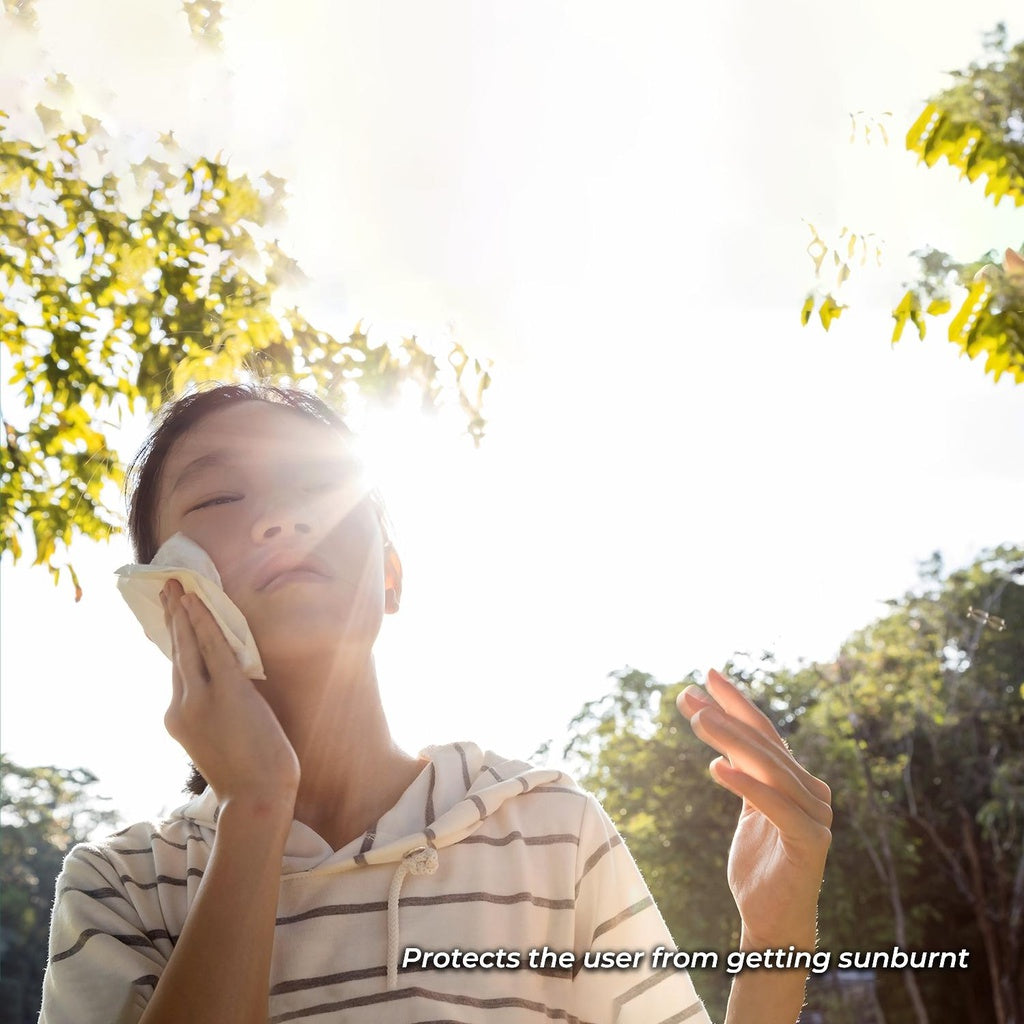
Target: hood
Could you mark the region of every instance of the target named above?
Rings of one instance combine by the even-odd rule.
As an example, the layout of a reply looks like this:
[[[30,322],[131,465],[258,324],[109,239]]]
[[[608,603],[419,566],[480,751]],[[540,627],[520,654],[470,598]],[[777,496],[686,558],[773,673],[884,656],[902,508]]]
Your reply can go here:
[[[423,846],[441,850],[473,834],[506,801],[540,786],[554,784],[575,785],[558,769],[537,769],[522,761],[506,759],[467,741],[440,746],[429,746],[419,753],[429,762],[395,804],[366,832],[336,852],[313,829],[293,820],[282,863],[282,882],[313,873],[336,873],[352,870],[364,865],[398,862],[412,849]],[[217,795],[211,787],[171,813],[171,819],[184,819],[198,826],[207,842],[213,845],[219,812]]]
[[[399,932],[399,896],[406,875],[434,874],[444,850],[476,832],[484,821],[506,802],[537,787],[554,784],[575,785],[558,769],[537,769],[524,762],[504,758],[466,741],[447,745],[427,747],[420,754],[430,761],[399,799],[368,831],[336,852],[313,829],[293,820],[282,863],[282,884],[300,883],[304,879],[355,870],[367,865],[392,864],[396,865],[388,897],[388,988],[396,987]],[[215,836],[218,811],[216,795],[211,788],[174,812],[171,818],[183,818],[199,827],[205,840],[212,845]]]

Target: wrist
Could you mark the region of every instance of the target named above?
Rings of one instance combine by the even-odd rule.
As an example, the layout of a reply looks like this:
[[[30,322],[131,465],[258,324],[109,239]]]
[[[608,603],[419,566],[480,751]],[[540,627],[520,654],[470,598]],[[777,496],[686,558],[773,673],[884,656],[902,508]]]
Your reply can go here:
[[[816,949],[817,941],[816,927],[797,929],[783,933],[758,935],[746,926],[741,925],[740,951],[757,951],[769,949],[779,949],[788,950],[791,945],[795,950],[812,952]]]
[[[245,831],[251,828],[266,834],[287,836],[294,816],[295,793],[284,792],[279,794],[265,794],[229,797],[218,803],[217,822],[218,831]]]

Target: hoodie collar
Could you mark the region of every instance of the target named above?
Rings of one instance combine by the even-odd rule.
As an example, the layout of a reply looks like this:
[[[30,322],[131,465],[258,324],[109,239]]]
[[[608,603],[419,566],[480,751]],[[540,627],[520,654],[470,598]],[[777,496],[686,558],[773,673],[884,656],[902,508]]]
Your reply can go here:
[[[369,829],[336,852],[319,834],[305,824],[293,820],[284,851],[282,874],[285,878],[298,877],[312,873],[349,871],[371,863],[399,863],[408,852],[422,846],[440,849],[462,840],[477,830],[483,821],[507,800],[541,785],[567,779],[556,769],[535,769],[523,761],[505,759],[468,741],[424,748],[420,755],[429,761],[393,806]],[[171,817],[190,821],[212,846],[219,811],[216,793],[210,788],[172,813]]]

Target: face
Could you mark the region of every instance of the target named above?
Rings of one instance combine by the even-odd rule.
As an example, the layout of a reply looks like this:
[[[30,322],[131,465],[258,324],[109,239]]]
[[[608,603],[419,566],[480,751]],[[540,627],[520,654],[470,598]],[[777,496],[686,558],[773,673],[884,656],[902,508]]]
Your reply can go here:
[[[207,551],[221,575],[223,589],[247,618],[264,660],[336,649],[342,643],[370,648],[379,629],[387,588],[400,586],[400,565],[392,552],[386,552],[376,512],[368,496],[363,476],[346,439],[328,426],[287,408],[252,400],[209,414],[173,445],[163,465],[158,493],[156,527],[158,544],[180,531]]]

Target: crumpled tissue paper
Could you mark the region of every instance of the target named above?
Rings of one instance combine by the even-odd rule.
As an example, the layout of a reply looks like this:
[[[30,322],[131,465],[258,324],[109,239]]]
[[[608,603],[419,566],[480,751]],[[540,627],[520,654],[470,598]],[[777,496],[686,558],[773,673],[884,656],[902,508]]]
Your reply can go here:
[[[245,617],[222,589],[220,575],[212,560],[202,547],[183,534],[177,532],[163,544],[149,564],[128,564],[117,569],[118,589],[142,625],[147,635],[169,659],[173,656],[171,634],[165,624],[160,592],[167,580],[178,579],[186,593],[196,593],[210,611],[236,656],[240,666],[250,679],[266,679],[258,648]]]

